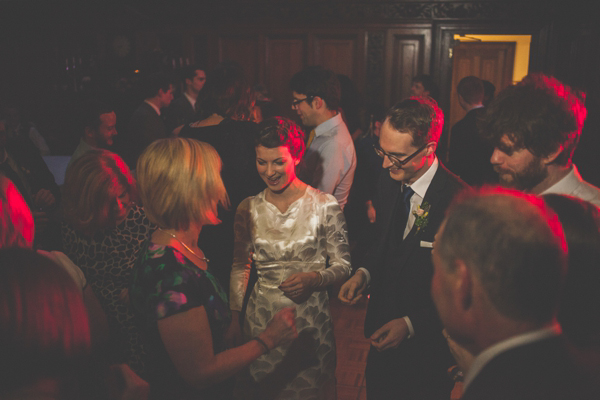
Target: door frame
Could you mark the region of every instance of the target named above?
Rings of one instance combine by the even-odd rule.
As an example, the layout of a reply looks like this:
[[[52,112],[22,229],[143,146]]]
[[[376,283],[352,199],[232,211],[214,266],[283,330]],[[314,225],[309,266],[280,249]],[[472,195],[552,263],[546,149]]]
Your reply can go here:
[[[440,90],[439,103],[442,110],[449,111],[451,93],[453,60],[449,56],[455,44],[454,35],[477,34],[504,35],[531,35],[531,40],[529,66],[530,71],[540,70],[547,57],[549,38],[552,25],[533,22],[521,23],[492,22],[488,23],[467,23],[463,22],[455,23],[445,21],[434,24],[433,62],[437,68],[433,68],[432,73],[434,79],[438,82]]]

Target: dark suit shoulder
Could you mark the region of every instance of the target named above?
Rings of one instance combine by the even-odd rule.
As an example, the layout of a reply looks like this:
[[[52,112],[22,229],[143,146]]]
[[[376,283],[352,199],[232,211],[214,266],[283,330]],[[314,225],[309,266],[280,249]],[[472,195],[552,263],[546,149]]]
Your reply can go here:
[[[462,180],[462,179],[449,170],[439,161],[438,169],[430,185],[426,194],[426,199],[430,193],[437,193],[445,198],[450,198],[450,200],[458,193],[463,190],[467,190],[470,186]]]
[[[485,365],[466,390],[462,400],[479,399],[524,399],[600,399],[600,391],[592,376],[576,360],[561,337],[555,337],[528,344],[511,349],[497,356]]]

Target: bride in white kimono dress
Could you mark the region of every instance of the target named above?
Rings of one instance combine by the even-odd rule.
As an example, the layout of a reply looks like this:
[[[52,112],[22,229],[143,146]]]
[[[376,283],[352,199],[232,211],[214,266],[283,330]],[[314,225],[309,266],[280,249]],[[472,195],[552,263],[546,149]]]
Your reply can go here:
[[[249,340],[265,330],[267,323],[278,310],[290,306],[296,306],[296,324],[299,336],[291,345],[272,349],[250,365],[248,373],[238,385],[236,392],[243,398],[310,399],[335,398],[335,345],[326,287],[349,278],[351,270],[345,218],[335,198],[303,183],[296,177],[294,168],[298,161],[298,144],[295,139],[302,133],[292,121],[277,117],[263,123],[257,146],[257,169],[267,184],[267,189],[255,196],[245,199],[238,207],[234,226],[235,236],[234,260],[231,275],[230,306],[235,316],[241,310],[252,262],[256,265],[258,280],[250,296],[246,312],[243,331],[245,340]],[[267,140],[275,134],[279,139],[273,143]]]

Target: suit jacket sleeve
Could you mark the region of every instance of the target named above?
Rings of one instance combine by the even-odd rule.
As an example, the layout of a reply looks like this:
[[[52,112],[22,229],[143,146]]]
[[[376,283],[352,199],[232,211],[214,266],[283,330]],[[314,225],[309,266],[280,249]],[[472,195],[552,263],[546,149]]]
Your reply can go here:
[[[364,265],[358,266],[366,269],[369,273],[372,281],[377,278],[378,271],[383,261],[383,256],[385,249],[384,237],[390,221],[392,217],[393,208],[398,196],[400,185],[390,177],[388,169],[382,169],[378,179],[376,194],[374,195],[376,208],[376,220],[375,225],[377,238],[365,256],[365,260]]]
[[[411,238],[415,242],[412,244],[414,253],[415,270],[419,272],[419,282],[414,282],[422,288],[419,292],[415,291],[416,296],[413,300],[415,306],[409,308],[405,315],[398,315],[397,319],[406,316],[410,319],[416,336],[420,335],[439,334],[442,328],[430,291],[433,274],[433,266],[430,247],[421,247],[421,242],[433,242],[434,237],[445,217],[445,212],[456,194],[468,186],[458,178],[452,174],[440,163],[439,168],[439,179],[434,188],[433,181],[423,202],[428,201],[431,205],[429,223],[425,229]],[[414,227],[411,235],[415,232]]]

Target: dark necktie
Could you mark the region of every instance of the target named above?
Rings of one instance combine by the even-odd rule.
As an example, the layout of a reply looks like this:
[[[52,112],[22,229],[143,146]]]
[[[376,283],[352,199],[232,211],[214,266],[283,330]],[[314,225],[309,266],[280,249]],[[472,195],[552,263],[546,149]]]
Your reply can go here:
[[[398,222],[397,229],[396,233],[399,241],[403,240],[404,233],[408,219],[409,214],[411,209],[410,200],[414,192],[412,188],[408,186],[404,185],[402,191],[401,195],[403,200],[402,205],[399,205],[400,209],[399,211],[400,217]]]

